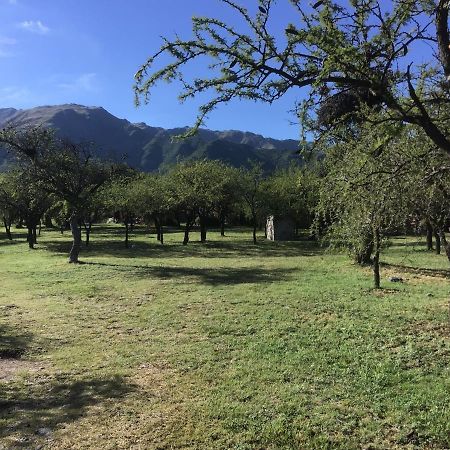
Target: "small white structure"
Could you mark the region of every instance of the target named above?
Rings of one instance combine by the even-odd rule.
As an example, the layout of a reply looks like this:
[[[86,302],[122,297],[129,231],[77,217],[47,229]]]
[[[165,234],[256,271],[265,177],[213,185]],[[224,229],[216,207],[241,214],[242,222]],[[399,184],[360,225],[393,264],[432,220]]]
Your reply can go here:
[[[266,224],[267,235],[267,239],[274,241],[285,241],[294,240],[296,235],[296,224],[294,219],[288,216],[276,216],[272,215],[268,216]]]

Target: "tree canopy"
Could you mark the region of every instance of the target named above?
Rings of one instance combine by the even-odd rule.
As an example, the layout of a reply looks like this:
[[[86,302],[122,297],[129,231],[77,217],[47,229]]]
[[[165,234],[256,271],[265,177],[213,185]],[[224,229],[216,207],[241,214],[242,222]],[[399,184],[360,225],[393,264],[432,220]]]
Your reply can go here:
[[[418,125],[438,148],[450,157],[450,140],[446,132],[449,123],[448,110],[450,99],[450,55],[448,21],[449,3],[445,0],[394,0],[388,3],[377,0],[353,0],[345,3],[331,0],[319,0],[311,6],[303,0],[282,0],[291,4],[292,12],[286,20],[282,37],[277,34],[279,17],[274,13],[278,4],[273,0],[259,0],[252,12],[235,0],[219,0],[231,8],[246,26],[247,30],[239,31],[229,24],[216,18],[196,17],[192,18],[193,34],[190,38],[165,38],[161,47],[140,67],[135,76],[136,102],[148,101],[152,89],[158,82],[179,80],[182,84],[181,102],[208,91],[210,99],[200,107],[196,123],[189,133],[193,134],[214,108],[235,98],[274,102],[292,89],[308,88],[306,101],[296,106],[304,124],[308,123],[304,111],[315,110],[314,125],[317,129],[332,126],[367,107],[385,110],[383,121],[408,123]],[[198,77],[190,79],[184,75],[184,68],[193,62],[198,63]],[[418,52],[423,52],[421,59],[417,58]],[[168,64],[165,56],[172,58]]]

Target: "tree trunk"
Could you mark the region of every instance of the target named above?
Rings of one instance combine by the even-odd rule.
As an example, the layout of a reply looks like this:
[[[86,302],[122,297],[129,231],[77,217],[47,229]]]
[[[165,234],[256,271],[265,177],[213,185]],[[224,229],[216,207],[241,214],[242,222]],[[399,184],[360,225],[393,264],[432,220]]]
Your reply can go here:
[[[84,221],[83,224],[83,225],[85,229],[86,238],[85,242],[85,246],[88,247],[90,242],[90,236],[92,225],[92,224],[90,221],[87,225]]]
[[[185,227],[184,237],[183,241],[183,245],[187,245],[189,241],[189,235],[191,224],[189,221],[187,221]]]
[[[372,254],[374,251],[374,240],[372,236],[366,236],[363,244],[364,246],[363,248],[360,252],[356,252],[355,259],[355,260],[358,264],[362,266],[371,264],[372,262],[371,258]]]
[[[35,224],[32,229],[33,243],[36,244],[37,244],[37,228]]]
[[[433,229],[431,224],[427,219],[426,224],[426,234],[427,250],[429,251],[433,250]]]
[[[77,214],[72,214],[69,221],[73,240],[72,245],[69,256],[69,263],[79,263],[79,255],[81,247],[81,230],[79,226],[79,218]]]
[[[161,225],[159,219],[156,217],[155,216],[154,221],[156,230],[157,238],[158,241],[161,241]]]
[[[437,255],[440,255],[441,253],[441,238],[439,230],[435,229],[434,231],[435,241],[435,251]]]
[[[27,229],[28,230],[27,234],[27,238],[28,244],[30,249],[34,249],[34,243],[33,228],[32,226],[28,226]]]
[[[200,220],[200,239],[201,243],[205,243],[206,241],[207,232],[206,221],[206,217],[202,215],[199,216]]]
[[[128,222],[126,222],[125,225],[125,248],[129,249],[129,229],[130,227]]]
[[[164,226],[160,225],[160,242],[162,246],[164,243],[164,232],[163,227]]]
[[[379,289],[380,287],[380,268],[379,264],[380,250],[380,233],[378,229],[374,229],[374,250],[373,265],[374,285],[375,289]]]
[[[12,235],[10,230],[11,228],[11,222],[6,219],[8,218],[4,217],[3,216],[3,220],[6,233],[9,240],[12,240]]]
[[[220,216],[220,233],[223,238],[225,235],[225,214],[222,213]]]
[[[256,244],[257,244],[256,231],[257,233],[257,222],[256,217],[254,214],[252,218],[253,230],[253,243]]]

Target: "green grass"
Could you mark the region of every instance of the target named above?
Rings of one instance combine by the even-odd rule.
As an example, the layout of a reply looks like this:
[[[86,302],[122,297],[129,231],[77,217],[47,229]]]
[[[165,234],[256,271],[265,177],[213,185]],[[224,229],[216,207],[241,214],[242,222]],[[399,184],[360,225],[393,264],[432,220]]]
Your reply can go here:
[[[309,241],[251,244],[249,231],[229,232],[226,238],[209,232],[207,245],[198,244],[195,232],[188,247],[181,246],[181,233],[167,233],[164,248],[141,230],[132,237],[133,248],[124,249],[120,227],[96,227],[90,249],[82,253],[83,265],[67,265],[69,235],[45,230],[36,251],[29,251],[22,234],[12,243],[0,238],[0,354],[21,359],[0,360],[0,448],[202,449],[353,449],[450,448],[450,335],[448,323],[448,263],[444,257],[425,252],[423,240],[396,238],[383,256],[382,291],[371,290],[371,271],[354,266],[346,255],[327,253]],[[402,275],[404,283],[389,283],[387,276]],[[12,364],[12,376],[1,378],[7,364]]]

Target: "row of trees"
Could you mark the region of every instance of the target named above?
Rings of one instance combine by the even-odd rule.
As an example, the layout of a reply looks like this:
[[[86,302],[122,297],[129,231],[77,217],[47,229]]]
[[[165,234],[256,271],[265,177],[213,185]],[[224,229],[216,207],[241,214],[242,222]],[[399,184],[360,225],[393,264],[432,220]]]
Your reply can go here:
[[[250,169],[237,169],[219,161],[208,160],[190,162],[177,164],[165,174],[138,174],[115,180],[101,192],[105,204],[109,206],[110,211],[116,208],[127,231],[136,217],[141,217],[148,223],[154,223],[157,231],[158,239],[163,243],[164,235],[164,223],[173,222],[184,224],[184,235],[183,244],[187,245],[192,227],[198,222],[201,242],[206,242],[208,225],[213,222],[219,225],[223,236],[226,223],[250,223],[253,229],[253,242],[256,243],[256,230],[265,220],[268,214],[287,215],[295,219],[299,225],[307,226],[312,223],[313,198],[306,194],[313,191],[309,188],[313,178],[307,170],[295,167],[266,176],[259,165],[255,165]]]
[[[316,217],[316,230],[334,243],[349,246],[359,262],[374,261],[375,286],[379,286],[379,251],[385,237],[408,224],[424,224],[429,248],[434,234],[437,250],[443,244],[448,255],[450,251],[447,242],[449,199],[450,113],[450,42],[449,17],[450,3],[446,0],[354,0],[347,2],[323,0],[312,3],[294,0],[260,0],[243,4],[237,0],[217,0],[228,6],[240,29],[216,17],[193,17],[192,36],[164,37],[162,45],[137,71],[135,89],[137,103],[149,101],[153,87],[162,81],[181,81],[180,101],[196,97],[208,100],[200,106],[197,120],[187,135],[194,133],[215,108],[234,99],[248,99],[271,103],[291,92],[303,92],[294,106],[304,131],[315,138],[316,144],[326,156],[323,178],[319,184],[319,202]],[[283,24],[280,8],[293,7]],[[194,61],[199,69],[197,75],[188,69]]]
[[[184,235],[183,244],[187,245],[192,227],[198,223],[202,242],[206,242],[208,225],[213,222],[219,224],[223,235],[226,223],[249,223],[253,229],[253,240],[256,244],[256,229],[265,222],[267,214],[289,215],[298,221],[299,225],[308,226],[312,223],[315,198],[312,194],[313,172],[295,166],[268,176],[257,163],[249,169],[237,169],[219,161],[203,160],[178,164],[164,173],[143,174],[124,166],[96,159],[91,147],[57,139],[51,131],[39,128],[21,129],[11,127],[0,132],[0,140],[15,157],[16,164],[11,170],[0,177],[0,208],[7,235],[11,238],[11,224],[15,221],[24,223],[28,229],[28,242],[31,249],[36,242],[36,230],[43,220],[48,226],[52,220],[61,226],[68,222],[72,231],[73,241],[69,262],[77,262],[81,243],[81,231],[84,226],[87,244],[93,222],[113,216],[125,225],[125,243],[128,247],[130,229],[138,219],[155,226],[159,240],[164,243],[164,225],[171,223],[184,224]]]
[[[290,216],[303,228],[310,227],[312,236],[335,247],[346,247],[359,264],[373,264],[375,286],[380,287],[379,254],[391,234],[419,229],[427,231],[427,244],[431,250],[434,236],[438,254],[442,244],[450,261],[450,247],[446,235],[450,222],[450,172],[442,170],[445,156],[436,149],[430,159],[429,141],[420,128],[402,124],[394,126],[387,124],[382,128],[360,123],[350,128],[346,125],[330,133],[318,151],[324,158],[315,158],[315,163],[302,168],[294,167],[268,175],[257,164],[248,169],[237,169],[219,161],[205,160],[179,163],[164,173],[139,173],[125,166],[99,160],[93,157],[92,148],[59,140],[50,131],[38,128],[17,130],[13,128],[2,130],[0,138],[17,159],[14,168],[0,177],[0,210],[7,236],[12,240],[11,223],[24,223],[28,230],[28,242],[31,249],[36,242],[38,225],[56,222],[60,227],[69,222],[73,237],[69,261],[77,263],[81,244],[81,231],[84,226],[87,246],[93,222],[113,216],[125,226],[125,246],[129,246],[129,233],[137,219],[155,227],[159,242],[164,243],[164,227],[172,223],[184,227],[183,245],[188,244],[192,227],[199,226],[201,242],[206,242],[208,227],[212,224],[219,226],[223,235],[226,224],[241,223],[251,224],[255,244],[257,227],[263,225],[269,214]]]

